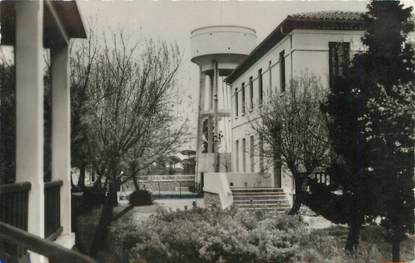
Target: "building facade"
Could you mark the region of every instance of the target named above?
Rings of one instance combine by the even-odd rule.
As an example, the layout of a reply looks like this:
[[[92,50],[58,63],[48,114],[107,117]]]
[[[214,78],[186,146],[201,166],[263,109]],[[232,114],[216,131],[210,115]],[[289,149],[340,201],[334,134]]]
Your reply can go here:
[[[283,95],[291,80],[307,75],[313,75],[318,77],[322,87],[328,88],[332,79],[343,72],[341,67],[345,59],[350,59],[355,53],[363,50],[361,39],[364,33],[364,22],[359,12],[335,12],[319,12],[290,15],[275,28],[250,54],[233,72],[226,80],[231,96],[232,111],[231,115],[232,167],[233,176],[228,176],[231,186],[244,187],[270,187],[283,188],[288,197],[292,197],[294,187],[291,175],[283,165],[275,168],[271,162],[264,157],[264,143],[253,127],[253,123],[258,119],[258,113],[263,104],[268,103],[273,95]]]

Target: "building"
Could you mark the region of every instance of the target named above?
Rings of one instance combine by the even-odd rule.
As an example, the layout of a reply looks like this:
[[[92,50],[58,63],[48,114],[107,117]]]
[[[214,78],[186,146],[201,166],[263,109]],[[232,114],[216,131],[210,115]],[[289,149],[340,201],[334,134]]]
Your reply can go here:
[[[231,161],[230,156],[231,149],[230,144],[230,95],[223,79],[229,75],[248,55],[256,45],[256,32],[251,28],[233,25],[214,25],[195,29],[191,33],[191,61],[199,66],[200,75],[199,90],[199,101],[196,155],[197,162],[196,173],[198,177],[202,177],[204,173],[217,172],[230,172]]]
[[[319,76],[322,86],[328,88],[332,80],[337,76],[342,74],[342,62],[363,49],[361,41],[365,28],[365,24],[360,12],[321,11],[317,12],[296,14],[287,16],[244,60],[226,79],[231,101],[231,124],[232,158],[232,172],[228,173],[206,174],[205,191],[218,196],[224,208],[233,203],[232,194],[234,188],[244,188],[248,190],[254,188],[271,188],[282,189],[287,195],[289,203],[291,202],[294,188],[293,181],[290,174],[284,166],[280,166],[276,169],[271,165],[264,165],[267,161],[262,157],[261,150],[263,143],[252,127],[251,121],[258,117],[255,113],[261,105],[268,102],[272,94],[283,94],[290,80],[307,73]]]
[[[20,248],[14,249],[8,242],[22,244],[29,249],[30,261],[39,263],[48,261],[44,255],[58,262],[77,262],[83,257],[69,250],[74,246],[75,236],[71,228],[70,139],[70,106],[69,61],[68,46],[72,38],[86,38],[86,32],[75,0],[65,1],[36,0],[38,1],[4,1],[0,2],[1,16],[1,44],[13,47],[15,56],[16,84],[16,182],[0,185],[0,262],[15,262],[26,254],[26,249]],[[46,49],[50,50],[51,58],[52,102],[52,181],[44,182],[44,101],[44,53]]]

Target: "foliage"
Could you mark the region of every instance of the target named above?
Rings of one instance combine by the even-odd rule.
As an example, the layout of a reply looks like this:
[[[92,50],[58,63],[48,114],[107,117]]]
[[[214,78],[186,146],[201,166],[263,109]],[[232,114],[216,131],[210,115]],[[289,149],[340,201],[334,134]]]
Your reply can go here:
[[[151,205],[152,203],[152,197],[150,192],[146,190],[137,190],[130,194],[129,199],[129,203],[132,205],[138,206],[145,205]]]
[[[12,183],[15,179],[15,149],[16,137],[15,133],[16,125],[15,115],[16,117],[15,108],[15,68],[13,64],[2,57],[0,65],[0,95],[1,99],[0,110],[0,131],[1,135],[0,140],[0,184],[5,183]]]
[[[333,181],[342,188],[343,207],[350,208],[344,211],[350,227],[348,249],[358,246],[360,225],[378,215],[383,217],[383,224],[393,233],[390,237],[394,250],[393,261],[399,261],[399,241],[409,229],[413,227],[413,211],[414,207],[413,194],[413,153],[412,149],[414,124],[413,119],[413,85],[407,83],[415,79],[413,59],[414,52],[407,40],[408,33],[414,29],[411,14],[412,8],[405,8],[397,1],[372,1],[368,6],[368,11],[364,16],[367,26],[367,30],[362,40],[367,47],[366,51],[355,56],[350,67],[346,72],[344,79],[339,79],[332,85],[328,99],[322,109],[330,115],[330,136],[336,157],[333,161],[330,169]],[[332,209],[331,213],[337,213],[337,209]],[[399,149],[407,149],[405,153]]]
[[[331,228],[311,231],[299,216],[280,215],[271,217],[261,212],[253,212],[232,210],[203,209],[195,207],[186,211],[173,211],[160,210],[154,215],[144,221],[137,222],[135,218],[124,217],[111,228],[113,247],[120,256],[129,262],[184,262],[250,262],[261,263],[265,262],[298,263],[344,262],[351,263],[381,262],[385,260],[384,253],[378,249],[376,245],[383,237],[379,232],[379,228],[371,228],[364,236],[365,240],[353,256],[343,249],[343,236],[348,233],[346,228],[336,226]],[[414,246],[412,241],[407,247]]]
[[[413,83],[415,76],[414,49],[408,41],[408,34],[415,29],[411,7],[405,8],[397,1],[373,1],[369,6],[369,10],[366,17],[369,26],[363,41],[368,47],[366,58],[368,62],[365,72],[370,79],[370,98],[367,104],[367,111],[360,120],[365,123],[364,136],[370,148],[370,164],[367,168],[373,176],[378,178],[377,188],[374,188],[377,202],[377,208],[382,218],[382,224],[388,232],[392,247],[392,261],[400,261],[400,243],[407,233],[414,231],[414,212],[415,205],[413,189],[415,188],[414,175],[414,150],[413,146],[415,142],[414,133],[415,125],[414,118],[415,110],[414,99],[415,87]]]
[[[305,73],[291,81],[287,91],[283,94],[275,94],[271,98],[270,102],[264,105],[259,112],[259,118],[250,122],[253,128],[266,143],[264,151],[265,156],[274,161],[274,166],[278,166],[279,158],[286,165],[292,174],[296,185],[296,196],[293,208],[290,213],[294,214],[298,212],[302,201],[304,180],[309,175],[317,168],[326,166],[328,162],[329,147],[327,126],[325,117],[320,110],[320,102],[326,97],[319,79],[315,75]]]
[[[306,231],[299,217],[285,217],[269,218],[264,215],[233,210],[224,211],[217,209],[208,209],[195,208],[186,211],[169,212],[161,209],[158,214],[152,216],[144,223],[137,225],[126,222],[116,228],[113,233],[118,243],[124,250],[129,251],[129,257],[134,260],[140,260],[144,262],[288,262],[292,262],[300,240]]]

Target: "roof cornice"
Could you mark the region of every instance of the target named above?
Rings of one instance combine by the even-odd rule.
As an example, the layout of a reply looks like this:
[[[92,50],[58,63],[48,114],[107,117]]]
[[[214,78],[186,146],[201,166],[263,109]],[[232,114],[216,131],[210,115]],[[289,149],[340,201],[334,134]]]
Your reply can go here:
[[[283,39],[287,35],[295,29],[316,30],[366,30],[366,24],[362,16],[364,13],[356,12],[344,12],[332,11],[330,12],[326,12],[306,13],[287,16],[247,57],[225,80],[226,84],[231,84],[265,54]]]

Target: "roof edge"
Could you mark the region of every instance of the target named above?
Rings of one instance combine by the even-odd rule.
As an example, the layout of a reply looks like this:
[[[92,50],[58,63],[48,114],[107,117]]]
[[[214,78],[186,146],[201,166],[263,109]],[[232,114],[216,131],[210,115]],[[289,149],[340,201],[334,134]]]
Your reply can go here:
[[[226,84],[231,84],[245,72],[267,52],[271,49],[287,35],[295,29],[304,29],[313,30],[317,29],[322,30],[363,30],[367,27],[363,18],[359,19],[316,19],[318,18],[309,19],[301,18],[294,15],[288,15],[260,44],[255,47],[245,59],[225,80]],[[361,12],[349,12],[352,13],[358,13],[362,15],[365,13]],[[336,11],[329,11],[333,13]]]

